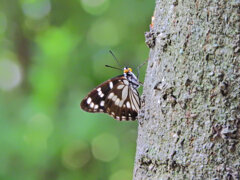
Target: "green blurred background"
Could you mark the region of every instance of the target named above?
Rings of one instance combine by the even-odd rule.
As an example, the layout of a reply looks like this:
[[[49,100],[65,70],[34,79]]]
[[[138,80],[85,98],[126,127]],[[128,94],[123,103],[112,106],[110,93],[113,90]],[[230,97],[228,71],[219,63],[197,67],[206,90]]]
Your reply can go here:
[[[154,0],[11,0],[0,0],[0,179],[13,180],[57,179],[61,180],[70,179],[127,180],[132,178],[137,134],[137,122],[119,122],[104,114],[94,114],[83,112],[79,105],[83,97],[98,84],[123,72],[104,67],[105,64],[117,66],[115,61],[108,51],[112,50],[118,58],[121,64],[130,66],[136,71],[136,67],[147,59],[149,50],[144,43],[144,32],[148,31],[155,4]],[[143,81],[146,67],[142,67],[139,80]]]

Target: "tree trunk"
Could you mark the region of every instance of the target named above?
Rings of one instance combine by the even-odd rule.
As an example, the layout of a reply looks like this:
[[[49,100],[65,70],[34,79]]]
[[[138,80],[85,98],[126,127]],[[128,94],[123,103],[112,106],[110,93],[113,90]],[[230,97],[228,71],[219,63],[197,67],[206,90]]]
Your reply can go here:
[[[158,0],[156,4],[154,26],[148,38],[152,38],[150,54],[142,97],[142,105],[139,115],[139,121],[137,147],[135,162],[134,175],[134,180],[160,179],[240,179],[240,65],[240,0],[235,0]]]

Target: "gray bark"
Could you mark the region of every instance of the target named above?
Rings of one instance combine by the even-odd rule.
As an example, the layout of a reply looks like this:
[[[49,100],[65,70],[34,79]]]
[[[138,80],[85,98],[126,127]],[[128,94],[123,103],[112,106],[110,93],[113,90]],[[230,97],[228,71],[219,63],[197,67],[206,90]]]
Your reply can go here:
[[[139,115],[137,150],[135,159],[134,180],[148,179],[240,179],[240,65],[240,0],[162,0],[156,2],[154,26],[152,33],[152,40],[155,40],[155,45],[150,51],[149,59],[142,97],[142,106]]]

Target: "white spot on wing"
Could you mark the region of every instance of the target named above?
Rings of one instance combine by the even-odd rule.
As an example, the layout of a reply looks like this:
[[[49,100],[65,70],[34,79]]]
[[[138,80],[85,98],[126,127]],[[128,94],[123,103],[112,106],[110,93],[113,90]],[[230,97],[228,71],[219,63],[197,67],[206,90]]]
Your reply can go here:
[[[120,99],[118,97],[115,102],[115,105],[119,106]]]
[[[139,98],[137,94],[136,95],[132,89],[130,89],[129,94],[130,100],[132,104],[132,109],[138,111],[139,109],[139,104],[137,102],[136,97],[138,99]]]
[[[100,106],[102,106],[103,107],[105,103],[106,102],[102,101],[100,102]]]
[[[87,104],[90,104],[92,100],[91,97],[88,97],[87,102]]]
[[[116,95],[114,96],[113,96],[112,100],[115,101],[116,101],[117,97]]]
[[[123,81],[125,85],[129,85],[129,84],[128,80],[123,80]]]
[[[94,109],[98,109],[98,107],[100,106],[96,105],[95,104]]]
[[[102,92],[100,87],[97,89],[98,93],[98,94],[101,98],[105,96],[104,95]]]
[[[91,101],[90,107],[93,108],[94,107],[94,103],[92,102]]]
[[[126,103],[127,108],[129,108],[130,110],[131,105],[130,107],[130,102],[128,100]]]
[[[125,86],[123,90],[122,91],[122,100],[125,101],[128,95],[128,86]]]
[[[110,93],[108,97],[108,99],[112,99],[112,98],[114,95],[114,93]]]
[[[109,87],[111,90],[113,88],[113,84],[110,80]]]
[[[119,85],[118,85],[117,89],[121,89],[125,86],[121,84]]]
[[[134,97],[133,93],[131,97],[132,103],[133,105],[135,110],[137,110],[138,106],[136,99],[135,98],[137,97]]]
[[[124,102],[122,99],[119,103],[119,107],[123,107],[122,106]],[[125,106],[125,105],[124,104],[124,106]]]

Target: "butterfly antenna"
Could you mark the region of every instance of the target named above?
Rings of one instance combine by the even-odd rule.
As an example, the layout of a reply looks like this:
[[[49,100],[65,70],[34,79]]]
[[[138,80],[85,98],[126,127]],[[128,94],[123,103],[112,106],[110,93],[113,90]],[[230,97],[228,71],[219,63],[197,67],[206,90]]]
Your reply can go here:
[[[120,68],[121,67],[122,67],[118,60],[114,54],[110,49],[109,51],[113,57],[116,61]]]
[[[115,69],[122,71],[122,69],[115,67],[107,65],[104,66],[107,67]]]
[[[148,60],[145,61],[137,67],[137,79],[139,76],[139,69],[144,65],[145,65]]]

